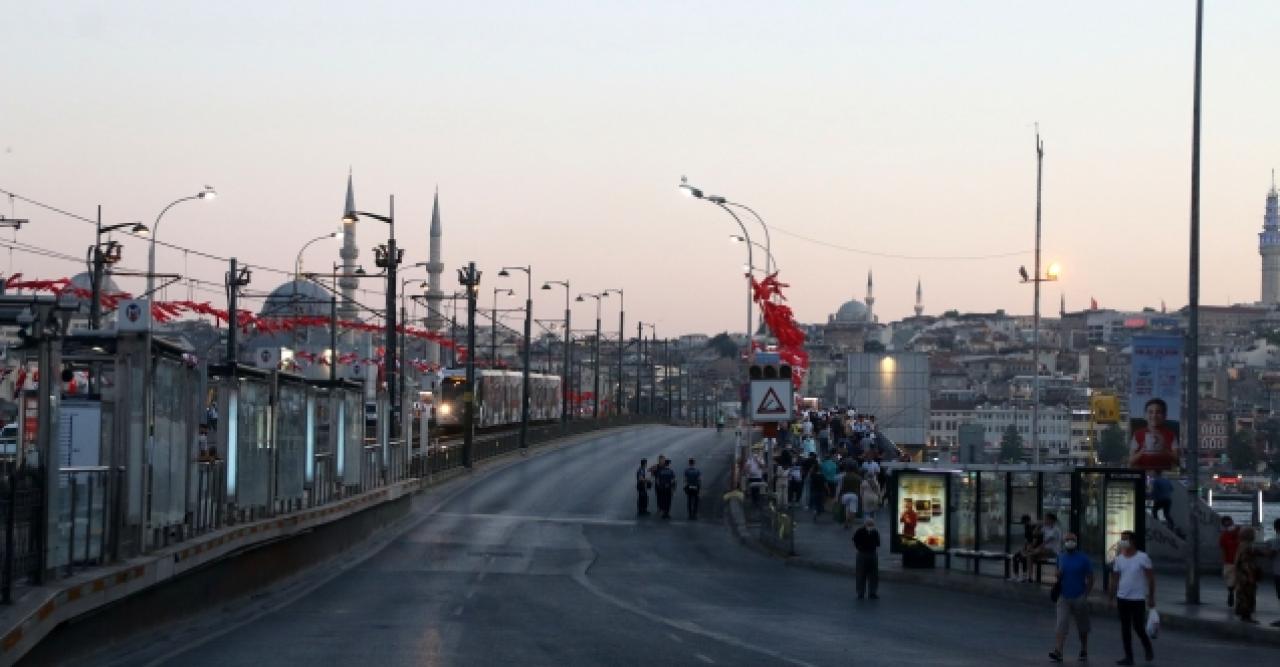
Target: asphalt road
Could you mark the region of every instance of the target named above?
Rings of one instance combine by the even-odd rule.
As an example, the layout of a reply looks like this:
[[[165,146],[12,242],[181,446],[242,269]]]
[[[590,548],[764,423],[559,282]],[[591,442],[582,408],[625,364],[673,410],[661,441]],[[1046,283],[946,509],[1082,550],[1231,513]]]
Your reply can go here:
[[[686,458],[696,456],[706,476],[727,471],[732,436],[708,430],[650,427],[600,435],[585,442],[492,471],[450,493],[429,494],[414,501],[421,520],[358,564],[268,598],[262,605],[209,615],[185,629],[157,634],[94,659],[89,664],[201,666],[324,665],[742,665],[1045,665],[1052,640],[1052,610],[929,588],[886,584],[878,601],[856,601],[848,578],[789,567],[743,548],[727,533],[717,499],[725,481],[708,485],[701,522],[685,521],[682,494],[677,494],[673,519],[636,518],[632,472],[641,457],[671,456],[682,470]],[[1280,651],[1168,633],[1156,641],[1157,665],[1280,664]],[[1092,663],[1111,664],[1120,656],[1118,621],[1096,617]],[[1072,637],[1067,647],[1070,661],[1078,650]]]

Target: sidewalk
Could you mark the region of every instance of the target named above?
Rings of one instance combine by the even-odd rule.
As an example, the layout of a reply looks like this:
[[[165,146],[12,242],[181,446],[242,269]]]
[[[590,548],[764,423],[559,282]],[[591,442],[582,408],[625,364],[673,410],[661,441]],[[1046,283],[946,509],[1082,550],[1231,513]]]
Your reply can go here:
[[[1261,582],[1258,591],[1257,625],[1246,624],[1236,619],[1226,605],[1226,591],[1221,577],[1209,574],[1201,576],[1201,605],[1189,605],[1184,602],[1185,578],[1179,573],[1157,573],[1157,604],[1163,628],[1280,645],[1280,628],[1268,626],[1273,621],[1280,620],[1280,605],[1270,576]],[[944,558],[937,558],[937,569],[903,569],[899,555],[888,552],[887,512],[882,509],[876,519],[883,540],[880,556],[880,578],[885,581],[931,585],[1034,604],[1049,611],[1048,585],[1005,581],[1000,563],[984,564],[981,574],[974,574],[968,559],[953,558],[951,570],[946,569]],[[771,555],[783,557],[788,565],[850,576],[854,575],[852,533],[833,522],[830,514],[824,514],[816,524],[810,511],[798,510],[795,515],[794,555],[788,556],[772,551]],[[740,499],[728,498],[727,517],[731,528],[740,541],[756,550],[771,551],[760,541],[758,523],[747,524]],[[1114,615],[1102,593],[1100,577],[1090,604],[1093,612],[1100,615]]]

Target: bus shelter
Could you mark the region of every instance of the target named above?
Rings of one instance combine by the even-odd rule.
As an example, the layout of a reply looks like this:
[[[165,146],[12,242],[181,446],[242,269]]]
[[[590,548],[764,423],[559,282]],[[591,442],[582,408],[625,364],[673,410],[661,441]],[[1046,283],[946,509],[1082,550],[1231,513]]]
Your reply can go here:
[[[890,551],[904,554],[904,565],[932,566],[932,562],[920,563],[942,556],[948,569],[955,559],[963,562],[962,567],[975,573],[1008,575],[1009,558],[1023,547],[1025,537],[1021,520],[1024,515],[1039,524],[1049,512],[1055,514],[1062,529],[1078,533],[1082,547],[1106,576],[1106,566],[1114,556],[1120,532],[1131,529],[1141,541],[1145,528],[1144,512],[1145,486],[1141,470],[988,464],[938,465],[884,463],[889,472]]]

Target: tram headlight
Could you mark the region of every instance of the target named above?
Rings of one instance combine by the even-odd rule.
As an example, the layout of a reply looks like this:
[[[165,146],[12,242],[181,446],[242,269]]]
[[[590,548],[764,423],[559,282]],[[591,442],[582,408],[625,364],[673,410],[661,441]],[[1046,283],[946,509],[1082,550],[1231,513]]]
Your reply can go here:
[[[440,411],[442,415],[449,415],[451,412],[451,406],[446,403],[440,405]]]

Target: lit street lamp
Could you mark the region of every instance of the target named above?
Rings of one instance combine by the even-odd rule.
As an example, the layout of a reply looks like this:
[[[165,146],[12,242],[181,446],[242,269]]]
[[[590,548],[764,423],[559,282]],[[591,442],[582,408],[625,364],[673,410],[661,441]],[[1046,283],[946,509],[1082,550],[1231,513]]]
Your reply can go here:
[[[385,363],[384,377],[386,381],[390,408],[393,417],[389,420],[392,432],[389,437],[396,437],[394,431],[399,421],[396,417],[402,407],[397,404],[397,385],[399,376],[397,348],[397,315],[396,311],[397,269],[403,258],[403,250],[397,248],[394,232],[394,194],[389,197],[389,212],[386,216],[360,211],[346,211],[343,217],[344,222],[353,223],[363,216],[389,224],[389,235],[387,243],[375,248],[375,262],[377,266],[386,270],[387,287],[384,319],[385,323],[384,345],[386,350],[384,358]]]
[[[203,190],[193,195],[176,199],[163,208],[157,217],[150,230],[151,237],[149,245],[148,258],[148,265],[145,298],[151,299],[154,288],[155,258],[156,239],[161,221],[170,208],[180,203],[195,200],[211,200],[216,198],[217,192],[210,186],[206,185]]]
[[[302,258],[305,251],[309,246],[319,241],[326,239],[338,238],[342,232],[333,232],[331,233],[316,237],[306,242],[298,252],[295,262],[295,282],[302,273]],[[148,279],[152,278],[149,274]]]
[[[750,243],[755,247],[764,250],[766,254],[766,262],[765,273],[770,274],[779,270],[778,266],[767,246],[755,242],[749,241],[744,237],[740,235],[730,235],[729,240],[734,243]]]
[[[707,201],[721,208],[731,216],[739,226],[746,243],[748,254],[747,268],[744,272],[747,279],[747,316],[746,320],[747,354],[749,359],[753,348],[753,336],[754,328],[752,322],[753,293],[750,267],[754,267],[753,255],[752,250],[753,245],[750,241],[750,236],[740,218],[726,205],[727,201],[722,197],[704,195],[703,191],[688,184],[686,178],[682,176],[682,181],[679,188],[687,194],[697,199]]]
[[[1035,258],[1036,264],[1036,277],[1030,277],[1023,266],[1019,266],[1019,273],[1022,283],[1034,283],[1033,338],[1033,382],[1031,440],[1033,451],[1033,460],[1035,464],[1040,464],[1039,434],[1038,430],[1040,399],[1040,302],[1041,282],[1054,282],[1059,279],[1061,268],[1057,262],[1052,262],[1044,276],[1039,275],[1040,251],[1039,215],[1037,217],[1037,226]]]

